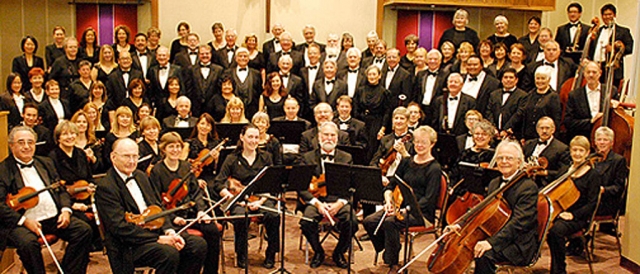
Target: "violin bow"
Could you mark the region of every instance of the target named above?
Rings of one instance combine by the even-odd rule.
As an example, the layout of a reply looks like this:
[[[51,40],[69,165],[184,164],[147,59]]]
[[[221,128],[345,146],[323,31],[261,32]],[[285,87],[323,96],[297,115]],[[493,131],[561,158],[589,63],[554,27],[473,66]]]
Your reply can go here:
[[[51,256],[53,260],[61,274],[64,274],[64,272],[61,266],[52,250],[52,249],[42,231],[39,227],[38,229],[38,233],[40,237],[41,237]]]
[[[412,264],[419,258],[425,254],[428,251],[434,247],[447,236],[453,232],[451,231],[447,231],[432,243],[424,249],[410,261],[404,265],[401,269],[399,269],[397,273],[401,273]]]
[[[199,216],[191,222],[190,223],[186,225],[175,234],[179,234],[178,235],[185,231],[197,222],[203,219],[205,215],[212,211],[219,206],[228,198],[224,197],[223,198],[204,212],[205,213]]]

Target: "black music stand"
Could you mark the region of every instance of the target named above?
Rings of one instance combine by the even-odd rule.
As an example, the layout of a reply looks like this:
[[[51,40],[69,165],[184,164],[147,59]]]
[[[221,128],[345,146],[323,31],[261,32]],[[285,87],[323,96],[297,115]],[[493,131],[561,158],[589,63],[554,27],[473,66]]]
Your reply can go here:
[[[488,168],[484,168],[475,163],[459,162],[458,165],[458,170],[464,180],[463,187],[468,191],[485,196],[487,195],[487,189],[490,181],[502,174],[498,171],[493,169]],[[463,193],[457,193],[460,194],[465,194]]]
[[[325,170],[327,195],[334,195],[338,197],[342,197],[349,196],[348,204],[350,205],[351,209],[349,213],[349,220],[353,219],[354,207],[353,209],[354,200],[363,200],[382,203],[384,201],[383,194],[382,178],[380,169],[376,167],[353,165],[333,163],[324,163]],[[353,247],[352,240],[350,238],[348,262],[348,273],[351,273],[351,267]],[[352,226],[349,226],[350,234],[353,236]]]
[[[393,175],[396,181],[402,195],[404,203],[406,204],[405,209],[405,214],[404,218],[405,222],[404,262],[405,265],[409,260],[410,255],[408,251],[409,235],[409,217],[410,215],[417,220],[421,220],[426,228],[426,224],[424,222],[425,219],[421,212],[421,210],[416,197],[414,193],[412,188],[403,180],[397,175]],[[408,273],[408,270],[405,269],[404,273]]]
[[[435,145],[433,149],[433,154],[435,158],[441,165],[444,170],[448,171],[452,166],[459,156],[460,152],[458,148],[456,137],[455,135],[438,133],[438,140]]]
[[[223,139],[225,138],[229,138],[229,144],[234,145],[238,142],[240,134],[241,133],[243,128],[248,124],[246,123],[217,123],[216,126],[216,131],[218,132],[219,138]]]
[[[337,149],[344,151],[348,153],[352,156],[353,162],[354,164],[359,165],[367,166],[369,163],[366,158],[366,153],[363,147],[359,146],[343,145],[337,145]]]
[[[166,128],[164,132],[173,132],[171,131],[178,133],[181,137],[183,141],[188,139],[193,131],[194,127],[168,127],[170,128]]]
[[[304,121],[271,121],[268,133],[274,135],[283,144],[299,144],[301,140],[302,133],[306,130],[306,126]]]

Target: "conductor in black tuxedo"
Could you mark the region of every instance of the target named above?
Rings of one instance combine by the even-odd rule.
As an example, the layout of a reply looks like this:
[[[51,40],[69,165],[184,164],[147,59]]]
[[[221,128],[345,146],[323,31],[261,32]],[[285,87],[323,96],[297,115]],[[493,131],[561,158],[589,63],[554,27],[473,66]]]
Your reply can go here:
[[[487,106],[484,114],[485,118],[494,124],[498,130],[502,130],[509,118],[515,114],[520,106],[524,103],[524,99],[527,94],[528,93],[516,87],[519,80],[516,70],[512,68],[508,68],[503,71],[501,80],[502,88],[499,88],[491,92]]]
[[[402,106],[406,107],[412,100],[413,94],[412,90],[413,84],[413,78],[409,72],[399,65],[400,61],[400,54],[399,50],[395,48],[392,48],[386,51],[386,61],[388,65],[382,71],[382,76],[381,81],[384,85],[386,89],[390,91],[391,95],[391,108]]]
[[[59,122],[63,119],[70,119],[72,115],[68,102],[64,99],[61,99],[60,96],[61,89],[57,81],[53,80],[49,80],[45,85],[45,90],[47,97],[38,107],[38,111],[42,119],[42,125],[51,131],[52,131]]]
[[[39,193],[39,201],[34,207],[27,209],[14,210],[5,203],[0,203],[0,217],[3,221],[0,227],[0,250],[4,250],[9,245],[16,247],[18,255],[28,273],[45,273],[45,266],[43,261],[41,245],[37,242],[41,234],[54,234],[68,242],[61,265],[64,273],[85,273],[88,265],[92,234],[90,226],[86,223],[72,216],[71,201],[69,193],[56,187]],[[8,137],[9,148],[11,153],[4,161],[0,162],[0,198],[4,201],[10,195],[16,195],[22,188],[29,187],[40,190],[51,186],[59,177],[52,161],[48,157],[34,156],[36,145],[36,134],[30,127],[18,126],[12,129]]]
[[[149,84],[149,88],[146,93],[147,98],[151,101],[153,106],[156,107],[162,102],[162,99],[169,96],[168,86],[168,79],[172,77],[178,77],[180,85],[180,90],[184,92],[185,91],[183,69],[177,65],[169,63],[169,49],[161,45],[156,51],[156,57],[157,65],[150,68],[147,74],[147,79]]]
[[[309,102],[311,108],[315,108],[318,103],[325,102],[335,108],[337,99],[338,98],[343,95],[347,95],[347,87],[344,81],[337,79],[336,75],[337,69],[337,65],[335,61],[329,59],[324,61],[323,66],[324,78],[314,82],[313,89]]]
[[[536,127],[538,138],[527,140],[523,148],[526,159],[543,157],[547,159],[548,165],[546,169],[536,174],[536,183],[541,187],[556,179],[560,175],[558,170],[570,164],[570,160],[569,149],[567,145],[554,137],[554,135],[556,128],[554,121],[549,117],[545,116],[538,121]]]
[[[590,60],[600,63],[605,71],[604,67],[611,53],[611,47],[612,41],[618,42],[619,41],[625,46],[620,62],[620,66],[615,69],[613,83],[617,86],[624,77],[624,57],[632,53],[634,41],[630,31],[627,27],[621,26],[616,23],[616,16],[617,10],[615,6],[609,3],[603,6],[600,10],[603,24],[598,31],[596,39],[592,43],[589,49]],[[615,37],[612,37],[612,32],[615,25]],[[602,83],[605,79],[601,79]]]
[[[442,62],[442,55],[438,49],[432,49],[426,54],[427,62],[427,70],[422,76],[415,79],[414,84],[412,100],[413,101],[419,104],[424,116],[423,120],[429,123],[434,119],[433,115],[431,105],[436,97],[442,95],[443,88],[445,88],[447,83],[448,71],[440,69]]]
[[[96,206],[103,222],[105,230],[105,240],[111,268],[114,273],[133,273],[136,266],[151,266],[159,273],[187,273],[200,273],[207,251],[206,243],[203,238],[189,235],[185,233],[177,235],[170,221],[165,221],[161,229],[149,230],[132,223],[126,221],[124,213],[140,214],[151,206],[162,206],[147,177],[143,172],[136,169],[138,158],[138,146],[134,140],[127,138],[123,138],[116,141],[113,146],[113,150],[110,155],[113,166],[98,184],[100,190],[96,192]]]
[[[555,41],[548,41],[544,47],[544,59],[527,65],[527,77],[524,79],[531,80],[535,80],[535,73],[537,68],[543,66],[547,66],[551,67],[551,72],[555,77],[555,81],[550,81],[550,87],[554,90],[559,91],[565,81],[574,76],[577,68],[575,64],[569,59],[560,57],[561,51],[559,44]],[[526,90],[530,90],[535,87],[535,83],[529,81],[525,84]]]
[[[483,70],[483,60],[477,55],[471,55],[467,61],[467,73],[462,89],[462,93],[473,97],[476,101],[476,108],[480,113],[484,113],[490,96],[490,93],[498,88],[501,82],[493,76]]]
[[[431,123],[434,127],[439,133],[457,135],[466,134],[468,131],[464,123],[464,117],[467,111],[476,108],[475,99],[467,94],[461,93],[461,91],[463,84],[463,77],[458,73],[453,73],[448,76],[447,85],[448,92],[436,98],[432,106],[431,112],[434,114],[434,118]]]
[[[212,58],[213,62],[221,66],[225,69],[228,69],[236,66],[236,59],[235,57],[237,53],[238,48],[239,48],[236,44],[237,37],[237,33],[235,29],[227,29],[225,32],[225,36],[226,46],[216,51],[216,55]]]
[[[355,233],[358,229],[358,223],[355,213],[347,203],[349,196],[339,197],[335,196],[315,197],[309,190],[299,192],[300,199],[303,203],[303,210],[304,216],[316,220],[316,222],[301,220],[300,223],[302,232],[311,246],[315,253],[310,264],[310,268],[316,268],[322,264],[325,258],[324,250],[320,242],[318,232],[318,223],[324,218],[331,218],[335,221],[340,232],[339,240],[333,252],[333,260],[339,268],[347,268],[348,265],[343,254],[348,250],[352,236],[351,232]],[[319,127],[318,134],[319,146],[307,152],[302,155],[302,163],[309,165],[317,165],[313,176],[317,177],[325,173],[324,164],[328,162],[331,163],[352,164],[353,163],[351,155],[343,151],[336,149],[339,131],[337,125],[332,122],[324,122]]]
[[[235,84],[234,90],[236,95],[242,100],[245,106],[245,117],[252,117],[258,111],[259,99],[261,93],[263,92],[262,79],[259,71],[248,67],[249,59],[249,52],[246,48],[242,47],[236,51],[235,58],[237,65],[224,71],[224,73],[232,76]]]
[[[589,61],[584,70],[584,79],[588,82],[585,86],[577,89],[570,92],[566,106],[564,123],[567,129],[568,139],[572,139],[575,136],[581,135],[584,136],[590,136],[593,129],[593,125],[597,119],[603,116],[603,107],[606,99],[605,94],[606,87],[599,82],[601,75],[601,69],[599,65],[593,61]],[[612,92],[615,98],[617,98],[617,90],[614,86]],[[619,102],[612,100],[613,105]]]
[[[130,52],[122,52],[118,60],[119,66],[109,76],[106,85],[108,96],[108,100],[110,100],[114,106],[121,106],[125,98],[129,97],[128,90],[129,84],[134,79],[144,79],[143,74],[140,70],[134,69],[132,68],[133,60]]]
[[[317,126],[303,132],[301,137],[301,141],[299,149],[299,153],[301,154],[305,152],[313,150],[319,147],[318,138],[317,139],[319,129]],[[329,104],[325,103],[319,103],[314,109],[314,114],[316,125],[320,125],[323,123],[332,121],[334,113],[332,108]],[[340,131],[338,134],[338,145],[350,145],[349,133],[344,132]]]
[[[567,14],[569,22],[563,25],[557,27],[555,41],[559,44],[564,57],[570,58],[575,64],[579,64],[582,53],[589,33],[590,27],[589,25],[585,24],[580,21],[583,9],[582,5],[577,2],[572,2],[567,7]]]
[[[289,32],[285,32],[280,35],[280,39],[281,51],[275,53],[270,55],[268,61],[266,69],[266,74],[279,71],[278,64],[279,58],[284,55],[289,55],[292,59],[292,63],[293,65],[291,69],[291,73],[298,75],[301,68],[305,66],[304,59],[301,52],[294,50],[294,45],[291,34]]]
[[[190,69],[193,66],[199,62],[198,54],[199,50],[200,39],[197,33],[189,33],[187,36],[187,46],[186,50],[177,53],[174,59],[173,63],[181,67],[186,70]]]
[[[262,47],[265,60],[270,60],[270,55],[275,53],[279,51],[281,51],[280,40],[279,42],[280,36],[285,30],[283,25],[279,23],[275,23],[272,27],[271,30],[272,35],[273,33],[273,38],[264,42]]]
[[[187,88],[187,97],[191,100],[192,104],[191,110],[193,116],[198,117],[203,113],[207,112],[213,115],[213,110],[206,109],[206,106],[210,105],[214,94],[219,94],[221,92],[217,83],[219,78],[223,72],[223,67],[212,63],[212,48],[208,45],[203,45],[199,46],[198,55],[199,62],[194,65],[189,69],[185,71],[185,85]]]
[[[133,65],[132,63],[132,68],[141,71],[143,75],[143,79],[147,79],[147,74],[149,70],[152,66],[156,65],[155,55],[147,48],[148,44],[148,38],[146,34],[142,33],[137,33],[134,39],[134,43],[136,50],[132,55]]]
[[[365,128],[366,124],[362,121],[352,117],[352,100],[348,95],[344,95],[339,97],[337,101],[337,107],[338,117],[334,118],[333,121],[338,127],[340,131],[345,132],[349,134],[349,138],[351,142],[350,145],[354,146],[358,146],[366,150],[368,142],[367,136],[367,132]]]

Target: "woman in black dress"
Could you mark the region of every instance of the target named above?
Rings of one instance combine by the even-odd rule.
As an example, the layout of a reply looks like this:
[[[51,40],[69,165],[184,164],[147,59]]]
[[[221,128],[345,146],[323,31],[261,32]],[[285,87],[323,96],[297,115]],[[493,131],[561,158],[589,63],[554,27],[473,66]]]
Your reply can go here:
[[[72,117],[70,121],[76,125],[78,129],[75,145],[78,148],[83,150],[86,154],[92,169],[93,173],[102,173],[100,172],[107,169],[102,164],[102,152],[101,148],[104,144],[104,140],[97,140],[88,115],[82,110],[78,110]]]
[[[40,104],[42,102],[47,98],[46,93],[43,87],[45,74],[44,70],[41,68],[34,68],[29,71],[28,78],[31,85],[30,89],[25,91],[26,96],[30,97],[36,104]]]
[[[245,46],[249,51],[249,61],[248,66],[257,70],[263,73],[266,67],[266,61],[264,57],[263,53],[258,50],[258,39],[255,34],[251,34],[246,36],[244,42]]]
[[[103,148],[103,157],[106,164],[111,165],[110,155],[113,144],[117,139],[122,138],[129,138],[137,141],[140,135],[136,128],[135,124],[133,121],[133,113],[127,106],[121,106],[116,109],[114,121],[111,125],[110,131],[106,134],[105,139],[105,144]]]
[[[471,44],[467,42],[463,42],[457,51],[456,59],[450,69],[450,72],[457,72],[461,74],[462,75],[466,75],[467,73],[466,67],[466,63],[470,56],[475,54],[475,50]]]
[[[170,62],[173,62],[176,54],[188,48],[187,43],[187,37],[190,32],[190,25],[186,22],[183,21],[178,24],[177,29],[179,37],[172,41],[170,48]]]
[[[414,66],[415,66],[413,61],[414,55],[415,50],[418,48],[419,41],[419,37],[413,34],[409,34],[411,35],[406,36],[404,40],[405,50],[406,48],[406,54],[402,57],[400,61],[400,65],[408,71],[411,71]]]
[[[385,135],[386,127],[390,120],[391,103],[391,93],[380,83],[381,71],[377,66],[373,65],[367,68],[365,72],[367,77],[367,82],[358,87],[353,99],[353,109],[354,117],[364,122],[367,126],[367,134],[369,153],[367,153],[367,159],[371,159],[378,145],[380,138]]]
[[[93,28],[89,27],[89,28],[85,29],[82,35],[80,42],[79,54],[83,59],[88,61],[92,64],[99,62],[99,56],[100,48],[97,42],[97,37],[96,32]]]
[[[463,195],[467,192],[483,195],[486,195],[486,190],[489,181],[483,182],[483,175],[488,174],[484,167],[476,167],[472,176],[463,171],[469,169],[468,164],[479,164],[484,163],[488,164],[492,161],[495,151],[490,147],[493,136],[497,133],[495,127],[486,119],[475,123],[471,129],[472,137],[474,145],[470,148],[463,150],[455,163],[452,167],[450,174],[451,183],[456,184],[462,179],[464,179],[464,183],[456,187],[454,194],[451,199],[455,199],[455,197]]]
[[[507,18],[503,15],[497,15],[494,20],[494,24],[496,32],[486,39],[490,41],[494,44],[498,44],[496,43],[500,42],[504,43],[508,47],[517,42],[517,38],[515,35],[508,33],[508,27],[509,23]]]
[[[51,67],[50,73],[48,78],[55,80],[59,83],[61,98],[68,99],[70,94],[69,87],[72,82],[79,78],[78,68],[81,60],[78,56],[78,40],[74,37],[70,37],[65,40],[64,45],[65,55],[55,60]]]
[[[35,68],[39,68],[44,69],[44,61],[42,57],[36,56],[37,51],[38,47],[38,41],[33,37],[28,35],[21,40],[21,49],[23,54],[14,58],[12,62],[12,72],[17,73],[21,76],[21,79],[25,81],[23,84],[23,90],[27,91],[31,89],[31,84],[25,80],[29,79],[28,75],[31,69]]]
[[[475,49],[477,47],[480,40],[476,31],[472,29],[467,26],[469,22],[468,17],[468,12],[463,9],[458,9],[454,14],[453,23],[454,27],[451,28],[444,31],[441,38],[439,43],[438,48],[441,48],[442,44],[447,41],[451,41],[456,49],[463,42],[470,42]]]
[[[45,49],[45,59],[47,67],[47,72],[51,72],[51,68],[55,60],[60,57],[65,55],[65,52],[63,46],[65,39],[66,35],[66,31],[64,27],[60,26],[55,26],[52,33],[53,35],[53,44],[47,45]]]
[[[491,41],[485,40],[484,40],[479,43],[477,50],[478,54],[482,60],[484,67],[485,68],[486,68],[494,62],[494,55],[493,57],[494,49],[494,45]]]
[[[514,43],[511,47],[508,55],[510,60],[510,61],[506,68],[515,68],[518,79],[517,87],[523,90],[528,92],[529,91],[524,89],[526,81],[524,81],[526,74],[526,67],[525,63],[527,59],[527,53],[523,45],[519,43]]]
[[[260,133],[259,148],[265,150],[271,154],[273,158],[273,163],[276,165],[282,165],[282,153],[283,155],[282,147],[280,143],[276,137],[271,134],[267,133],[270,126],[270,120],[269,115],[263,112],[257,112],[253,117],[251,123],[259,129]]]
[[[125,25],[120,25],[115,27],[114,31],[115,35],[114,39],[115,43],[112,46],[114,50],[114,59],[117,63],[120,53],[127,51],[134,55],[135,51],[135,47],[130,43],[131,32],[129,28]]]
[[[443,43],[440,47],[440,51],[442,54],[442,61],[440,69],[444,71],[450,71],[452,67],[456,62],[457,61],[456,56],[456,48],[452,42],[446,42]]]
[[[209,204],[204,202],[202,192],[198,185],[197,179],[190,175],[191,171],[191,167],[188,162],[180,159],[184,144],[179,134],[175,132],[170,132],[162,135],[160,147],[166,157],[152,168],[150,175],[150,183],[155,188],[156,196],[166,198],[172,190],[171,185],[173,181],[185,180],[184,184],[188,187],[188,192],[186,196],[180,200],[175,202],[174,206],[179,206],[191,202],[195,202],[195,206],[183,211],[179,211],[170,217],[171,223],[179,228],[188,224],[187,219],[202,216],[205,221],[197,222],[190,228],[199,230],[202,234],[207,243],[207,253],[202,274],[214,274],[218,273],[221,234],[216,223],[210,220],[210,215],[205,214]]]
[[[142,103],[138,109],[138,110],[136,113],[136,119],[138,122],[138,123],[145,118],[150,116],[154,116],[152,114],[153,110],[150,104],[148,103]]]
[[[509,67],[510,62],[508,59],[508,54],[509,52],[504,43],[499,43],[495,45],[493,54],[495,58],[493,64],[489,65],[487,69],[492,75],[498,79],[502,79],[502,73],[505,68]]]
[[[130,96],[124,99],[122,105],[130,108],[133,113],[136,113],[136,116],[134,118],[134,124],[139,122],[137,114],[139,109],[142,104],[151,104],[145,96],[146,87],[142,79],[132,79],[129,84],[128,91]]]
[[[235,83],[231,75],[227,74],[223,74],[218,81],[220,86],[221,93],[214,94],[208,105],[207,109],[209,110],[208,113],[213,117],[215,121],[221,121],[225,114],[227,105],[231,99],[235,97],[234,90]]]
[[[79,63],[78,68],[79,78],[70,84],[69,91],[69,97],[68,99],[72,113],[75,113],[78,109],[82,109],[82,108],[89,100],[89,95],[93,82],[90,75],[91,71],[91,64],[88,60],[83,60]]]
[[[93,123],[96,131],[110,131],[111,120],[115,120],[115,107],[112,102],[108,100],[106,92],[106,88],[104,84],[100,81],[96,81],[91,88],[89,95],[89,100],[85,107],[84,111],[87,111],[86,106],[88,104],[90,104],[95,108],[96,112],[96,117],[92,117],[96,119]],[[93,114],[87,113],[91,115]]]
[[[243,101],[239,98],[234,96],[234,97],[230,99],[226,107],[224,116],[220,122],[223,123],[249,123],[249,122],[245,115],[245,109]]]
[[[284,108],[283,110],[284,102],[288,96],[288,92],[284,86],[280,74],[277,72],[271,72],[267,77],[264,87],[264,91],[261,95],[259,99],[259,110],[267,113],[271,117],[277,117],[284,116]]]
[[[541,27],[541,21],[540,17],[536,16],[531,16],[528,21],[528,33],[518,39],[518,43],[522,44],[526,52],[530,52],[539,48],[539,44],[537,40]]]
[[[211,150],[217,146],[220,142],[216,128],[214,119],[208,113],[203,113],[198,119],[198,121],[190,137],[186,143],[186,148],[189,152],[188,157],[189,160],[193,160],[197,159],[200,153],[205,149]],[[212,164],[203,167],[199,179],[203,179],[206,183],[206,185],[200,185],[200,188],[207,187],[210,194],[217,194],[213,188],[213,184],[215,177],[217,164],[219,155],[219,151],[212,151],[211,154],[213,160]]]
[[[161,127],[159,121],[154,117],[151,116],[144,119],[140,123],[140,131],[143,138],[142,139],[139,144],[139,151],[140,159],[138,163],[137,169],[149,174],[150,168],[148,171],[148,166],[157,164],[162,158],[161,152],[159,148],[158,143],[159,135],[161,131]]]
[[[170,77],[167,81],[169,96],[166,98],[162,98],[157,107],[156,113],[156,117],[159,121],[163,121],[167,117],[178,114],[175,108],[177,104],[177,100],[180,95],[181,91],[180,79],[176,77]]]
[[[212,48],[213,52],[215,52],[220,49],[224,48],[226,45],[225,34],[224,25],[220,22],[215,22],[212,26],[212,32],[214,36],[214,40],[211,41],[207,44]]]
[[[94,64],[91,74],[92,79],[95,81],[100,81],[107,84],[109,76],[119,65],[115,62],[115,54],[113,48],[109,45],[104,45],[100,47],[99,58],[99,62]]]
[[[9,111],[8,120],[8,128],[10,129],[15,126],[19,125],[22,121],[22,114],[23,108],[25,104],[31,102],[30,97],[24,95],[22,91],[22,81],[19,75],[15,73],[10,73],[7,78],[6,85],[6,90],[0,97],[0,109],[3,110]]]

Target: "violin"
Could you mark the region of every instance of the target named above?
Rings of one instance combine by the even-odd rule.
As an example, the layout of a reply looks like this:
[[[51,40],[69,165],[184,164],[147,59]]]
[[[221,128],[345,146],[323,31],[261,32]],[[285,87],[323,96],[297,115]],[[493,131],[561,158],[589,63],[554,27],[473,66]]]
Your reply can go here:
[[[12,210],[18,211],[22,209],[26,210],[35,207],[39,202],[39,194],[45,191],[58,188],[64,185],[64,181],[59,180],[52,184],[46,187],[36,191],[33,187],[24,187],[15,194],[8,194],[6,198],[6,203]]]
[[[245,186],[238,180],[234,178],[230,177],[228,179],[229,184],[228,188],[229,192],[235,196],[239,195],[245,188]],[[259,200],[259,197],[255,196],[250,196],[248,200],[250,202],[254,202]]]
[[[85,200],[89,198],[93,192],[95,192],[96,187],[94,184],[90,183],[85,180],[79,180],[75,182],[72,184],[74,185],[66,186],[67,193],[68,192],[74,199],[79,200]]]
[[[392,164],[396,161],[398,153],[397,152],[392,146],[386,156],[381,160],[380,167],[383,176],[386,176],[387,173]],[[399,141],[403,144],[411,140],[412,136],[408,133]]]
[[[325,174],[321,174],[320,176],[316,177],[314,176],[311,181],[309,185],[309,191],[314,197],[318,198],[327,196],[326,183],[325,178]]]
[[[210,150],[205,148],[199,153],[197,158],[192,162],[192,167],[199,171],[195,173],[195,177],[199,177],[203,167],[211,164],[214,162],[213,153],[215,152],[219,152],[222,148],[229,140],[229,138],[224,138],[217,146]],[[216,161],[217,163],[217,158]]]
[[[132,223],[143,228],[151,230],[156,230],[160,228],[164,225],[165,220],[165,216],[175,213],[175,212],[187,209],[195,205],[195,202],[190,202],[182,205],[178,207],[168,210],[164,210],[160,207],[156,205],[151,205],[140,214],[136,214],[129,212],[125,212],[125,220],[130,223]]]

